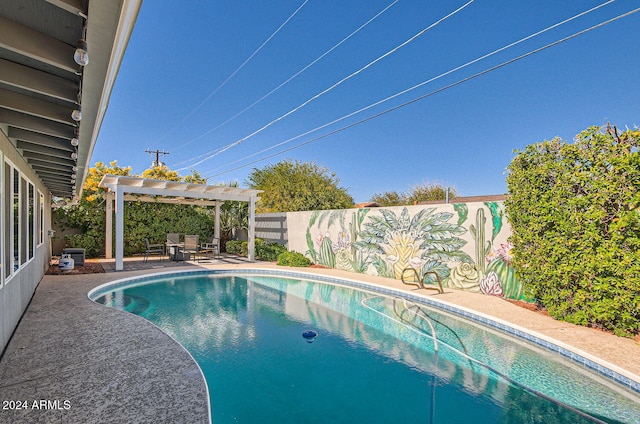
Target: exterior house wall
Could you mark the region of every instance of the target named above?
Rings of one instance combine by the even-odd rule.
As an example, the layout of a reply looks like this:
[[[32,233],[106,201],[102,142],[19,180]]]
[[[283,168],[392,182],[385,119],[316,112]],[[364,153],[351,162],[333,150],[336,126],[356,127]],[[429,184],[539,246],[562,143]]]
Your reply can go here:
[[[517,299],[522,298],[522,287],[515,277],[510,261],[510,245],[508,241],[511,229],[504,212],[504,203],[500,201],[475,202],[360,209],[296,212],[286,213],[288,248],[306,255],[315,263],[344,270],[401,279],[404,274],[405,281],[415,281],[415,269],[419,279],[434,283],[436,279],[431,272],[435,272],[442,278],[443,286]]]
[[[0,296],[0,352],[3,351],[18,322],[29,303],[38,284],[46,272],[50,256],[49,240],[47,231],[51,228],[51,198],[48,190],[43,185],[5,135],[6,131],[0,130]],[[7,202],[12,202],[12,193],[6,193],[5,178],[5,169],[8,160],[20,172],[22,177],[33,185],[36,195],[36,206],[40,201],[39,193],[43,194],[43,222],[42,229],[44,233],[44,238],[39,235],[40,225],[36,222],[31,231],[34,231],[34,244],[32,257],[19,264],[10,275],[6,276],[6,267],[11,265],[6,263],[6,251],[12,247],[13,241],[8,238],[13,224],[11,218],[7,213]],[[28,237],[21,236],[21,240],[28,240]],[[35,216],[39,216],[38,209]]]

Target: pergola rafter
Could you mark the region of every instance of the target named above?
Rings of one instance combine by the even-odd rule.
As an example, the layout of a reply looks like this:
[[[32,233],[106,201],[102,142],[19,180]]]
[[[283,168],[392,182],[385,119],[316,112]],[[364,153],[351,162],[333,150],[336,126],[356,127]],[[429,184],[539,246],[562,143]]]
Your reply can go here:
[[[116,270],[123,270],[124,224],[124,201],[129,200],[190,205],[215,206],[214,237],[220,238],[220,206],[226,201],[240,201],[249,203],[249,213],[248,250],[249,260],[254,260],[255,256],[254,240],[255,236],[255,204],[258,199],[261,190],[244,189],[233,187],[216,186],[170,181],[157,180],[128,176],[104,175],[98,187],[108,188],[106,214],[106,244],[105,249],[107,258],[111,258],[112,244],[112,219],[114,209],[116,220],[116,241],[115,245],[116,261]]]

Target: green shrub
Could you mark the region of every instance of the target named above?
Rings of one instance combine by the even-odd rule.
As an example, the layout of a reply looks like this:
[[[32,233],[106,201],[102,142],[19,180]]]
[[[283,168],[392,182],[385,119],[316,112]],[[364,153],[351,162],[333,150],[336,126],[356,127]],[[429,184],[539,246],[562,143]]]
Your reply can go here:
[[[263,261],[270,261],[272,262],[278,260],[278,256],[282,253],[287,251],[287,248],[285,246],[278,243],[271,242],[258,244],[256,239],[256,244],[255,248],[256,258]]]
[[[605,329],[622,336],[632,336],[640,333],[640,262],[638,256],[640,249],[640,129],[628,130],[620,135],[616,129],[592,127],[579,134],[572,145],[557,139],[527,146],[525,150],[517,153],[510,165],[507,180],[509,195],[505,203],[512,229],[513,261],[517,276],[524,285],[526,294],[544,306],[554,318],[582,325]]]
[[[88,258],[94,258],[99,256],[104,246],[104,235],[100,238],[96,237],[92,234],[70,234],[64,236],[64,244],[66,248],[81,248],[85,249],[85,256]]]
[[[227,253],[243,256],[248,256],[248,244],[246,241],[236,240],[229,240],[226,244],[226,249]]]
[[[270,242],[266,242],[262,239],[256,237],[255,242],[255,253],[256,259],[266,261],[276,261],[279,254],[286,251],[286,247],[277,243]],[[229,253],[241,256],[248,256],[248,241],[232,240],[226,243],[226,251]]]
[[[289,252],[284,252],[279,255],[277,264],[282,266],[303,267],[307,267],[311,265],[311,260],[300,253],[292,251],[287,251]]]

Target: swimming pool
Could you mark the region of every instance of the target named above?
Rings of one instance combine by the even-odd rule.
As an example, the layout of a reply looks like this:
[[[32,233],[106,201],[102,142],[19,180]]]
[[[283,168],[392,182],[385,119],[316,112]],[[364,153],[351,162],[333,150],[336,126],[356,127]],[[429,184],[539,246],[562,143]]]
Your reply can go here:
[[[406,295],[402,298],[388,288],[377,291],[357,282],[263,270],[227,272],[213,271],[167,274],[119,282],[95,288],[89,297],[105,305],[137,314],[154,323],[183,345],[199,363],[209,386],[213,422],[419,422],[442,423],[465,422],[534,422],[555,423],[604,422],[640,422],[640,404],[638,394],[618,386],[602,376],[589,373],[583,367],[541,347],[530,344],[472,320],[462,319],[448,311],[417,303],[418,296]],[[302,337],[303,331],[312,329],[319,334],[312,343]]]

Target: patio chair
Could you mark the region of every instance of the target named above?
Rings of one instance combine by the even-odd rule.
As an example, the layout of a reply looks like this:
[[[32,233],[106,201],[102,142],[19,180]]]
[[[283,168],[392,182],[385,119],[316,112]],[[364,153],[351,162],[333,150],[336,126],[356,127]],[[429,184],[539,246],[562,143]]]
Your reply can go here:
[[[200,252],[199,239],[199,235],[184,235],[184,243],[181,249],[181,251],[185,257],[186,254],[193,255],[193,259],[192,257],[191,260],[197,260],[198,254]]]
[[[163,244],[151,244],[148,239],[149,238],[145,238],[145,244],[146,246],[144,254],[144,258],[143,262],[146,263],[148,260],[149,255],[157,254],[160,255],[160,258],[162,262],[165,254],[165,249]]]
[[[215,258],[220,256],[220,239],[212,236],[210,240],[201,244],[200,249],[201,253],[206,254],[211,254]]]
[[[180,244],[180,234],[178,233],[167,233],[167,240],[166,244],[169,245],[174,244],[172,245],[179,244]]]

